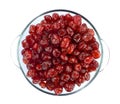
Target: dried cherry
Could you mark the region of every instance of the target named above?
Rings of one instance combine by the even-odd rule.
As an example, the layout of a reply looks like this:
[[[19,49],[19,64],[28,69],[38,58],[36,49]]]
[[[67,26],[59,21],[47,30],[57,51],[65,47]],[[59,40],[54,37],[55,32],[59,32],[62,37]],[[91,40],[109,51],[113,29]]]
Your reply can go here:
[[[67,92],[70,92],[74,90],[75,85],[81,86],[80,85],[85,81],[89,81],[90,79],[90,72],[92,71],[96,71],[99,66],[99,64],[96,59],[100,58],[101,54],[99,50],[99,44],[94,36],[95,34],[94,30],[90,28],[85,24],[87,23],[82,23],[82,19],[81,16],[77,15],[72,16],[71,14],[59,15],[58,13],[54,13],[51,15],[45,15],[43,20],[39,23],[35,25],[30,25],[29,29],[29,33],[22,42],[21,44],[22,44],[23,49],[21,53],[23,57],[23,63],[27,65],[26,66],[28,70],[27,72],[27,76],[31,78],[33,84],[38,84],[42,88],[46,88],[51,91],[54,91],[55,94],[58,95],[62,94],[64,88]]]

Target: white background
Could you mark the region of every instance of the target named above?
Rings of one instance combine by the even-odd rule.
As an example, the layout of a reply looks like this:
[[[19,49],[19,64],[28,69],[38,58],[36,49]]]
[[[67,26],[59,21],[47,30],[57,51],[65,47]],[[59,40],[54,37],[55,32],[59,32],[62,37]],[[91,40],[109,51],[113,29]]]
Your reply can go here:
[[[109,104],[120,104],[120,80],[120,59],[120,46],[119,48],[120,40],[120,5],[119,0],[1,0],[0,3],[0,64],[0,104],[14,104],[18,103],[23,104],[36,104],[41,103],[48,104],[46,103],[53,104],[63,104],[76,103],[76,104],[80,103],[87,104],[104,104],[102,103]],[[97,77],[88,87],[81,91],[73,95],[67,96],[53,96],[45,94],[37,90],[28,83],[24,77],[19,69],[12,63],[10,55],[10,47],[12,42],[16,36],[20,34],[26,25],[36,16],[44,12],[45,11],[53,9],[60,9],[58,8],[65,9],[69,9],[78,12],[88,18],[94,25],[97,29],[102,38],[107,42],[110,48],[111,54],[111,56],[109,64]]]

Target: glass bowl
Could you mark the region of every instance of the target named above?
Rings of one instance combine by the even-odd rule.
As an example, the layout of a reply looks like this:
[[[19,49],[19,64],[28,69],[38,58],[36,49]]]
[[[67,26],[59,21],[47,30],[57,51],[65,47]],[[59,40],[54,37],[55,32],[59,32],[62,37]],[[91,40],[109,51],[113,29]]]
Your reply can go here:
[[[40,91],[51,95],[55,95],[53,91],[49,91],[49,90],[41,88],[38,84],[33,84],[31,78],[27,77],[26,74],[28,70],[26,67],[25,63],[24,65],[22,58],[24,57],[21,54],[22,48],[23,50],[22,43],[21,45],[22,40],[24,40],[27,34],[28,35],[29,33],[29,29],[30,25],[34,24],[34,25],[38,23],[42,20],[43,20],[45,15],[52,15],[53,13],[57,13],[61,15],[63,14],[64,15],[68,13],[72,15],[80,15],[82,18],[82,23],[86,23],[88,27],[93,29],[95,33],[95,37],[99,44],[99,49],[101,53],[101,57],[98,59],[97,60],[99,64],[99,66],[96,71],[90,73],[90,77],[91,76],[89,81],[87,81],[82,84],[81,85],[80,87],[76,86],[75,87],[73,91],[71,92],[66,92],[64,89],[62,93],[63,94],[61,94],[58,96],[67,95],[73,94],[80,91],[86,87],[95,79],[99,72],[101,68],[101,66],[103,62],[103,45],[101,41],[101,38],[97,31],[91,22],[86,18],[80,14],[73,11],[60,9],[56,9],[58,10],[53,10],[45,12],[41,14],[36,17],[31,21],[30,22],[25,28],[20,35],[17,48],[17,58],[19,65],[20,68],[23,74],[29,83],[33,86]]]

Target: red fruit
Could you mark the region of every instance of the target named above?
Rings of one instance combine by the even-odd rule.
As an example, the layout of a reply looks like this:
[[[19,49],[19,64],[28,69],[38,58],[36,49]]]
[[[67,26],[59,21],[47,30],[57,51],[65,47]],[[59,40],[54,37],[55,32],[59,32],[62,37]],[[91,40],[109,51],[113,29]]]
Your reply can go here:
[[[41,25],[39,23],[36,27],[36,34],[41,35],[44,29],[45,28]]]
[[[67,33],[65,29],[60,29],[59,31],[58,29],[58,34],[59,36],[63,36],[67,34],[65,33]]]
[[[91,54],[88,53],[86,52],[81,52],[78,57],[79,60],[82,61]]]
[[[35,25],[31,25],[29,31],[30,35],[31,34],[36,32],[36,26]]]
[[[32,46],[35,42],[35,41],[31,35],[27,35],[29,36],[26,36],[26,41],[28,42],[29,46]]]
[[[94,30],[92,29],[88,29],[87,32],[89,34],[92,36],[94,36]]]
[[[37,76],[36,76],[32,78],[32,83],[34,84],[38,84],[40,82],[40,78]]]
[[[47,47],[49,43],[48,44],[48,40],[43,39],[45,40],[40,40],[40,45],[44,47]]]
[[[64,86],[66,82],[62,81],[61,82],[60,80],[59,85],[63,87]]]
[[[37,51],[39,46],[38,45],[37,43],[34,43],[33,48],[33,50]]]
[[[59,58],[56,58],[52,59],[52,61],[53,65],[57,65],[60,64],[61,60]]]
[[[70,43],[70,39],[66,37],[64,38],[63,39],[60,45],[62,49],[63,48],[67,48],[68,47]]]
[[[76,26],[77,27],[75,23],[72,21],[71,22],[70,20],[69,25],[73,30],[76,30]]]
[[[36,51],[32,51],[32,59],[30,60],[35,60],[39,59],[39,55]]]
[[[54,57],[59,57],[61,53],[58,49],[53,49],[53,52],[52,53]]]
[[[64,21],[65,17],[64,15],[60,15],[60,20],[63,21]]]
[[[68,35],[73,36],[74,32],[70,27],[67,27],[66,32],[67,30]]]
[[[60,38],[57,34],[53,34],[51,38],[51,43],[54,45],[56,45],[60,43]]]
[[[64,54],[61,54],[60,57],[62,60],[67,61],[68,61],[68,57]]]
[[[30,50],[26,50],[23,55],[23,57],[29,60],[32,58],[32,51]]]
[[[87,27],[86,23],[82,23],[82,18],[80,15],[76,15],[72,16],[71,14],[59,15],[60,14],[54,12],[51,16],[50,14],[44,16],[43,20],[41,20],[38,24],[34,25],[30,25],[28,31],[29,33],[22,42],[22,49],[21,53],[23,61],[23,62],[26,66],[27,70],[27,76],[31,78],[33,84],[39,84],[40,88],[45,88],[51,91],[53,90],[53,92],[57,95],[61,95],[63,91],[63,87],[67,92],[71,92],[74,89],[75,85],[81,86],[80,85],[85,81],[91,80],[90,79],[90,72],[97,70],[99,66],[99,65],[96,59],[100,57],[99,44],[96,39],[94,35],[95,35],[94,29],[89,29],[91,28]]]
[[[68,73],[72,72],[72,70],[73,70],[71,65],[66,65],[65,68],[65,72]]]
[[[87,33],[83,35],[82,39],[86,42],[90,41],[90,39],[91,41],[93,37],[94,36],[88,33]]]
[[[37,52],[39,55],[42,51],[43,49],[40,45],[37,50]]]
[[[87,26],[84,22],[80,27],[80,33],[82,34],[86,32],[87,32]]]
[[[26,65],[29,70],[32,69],[34,69],[35,65],[35,63],[34,62],[30,62]]]
[[[68,82],[70,78],[70,75],[66,73],[63,73],[61,76],[61,80],[65,82]]]
[[[26,40],[25,38],[22,42],[22,47],[26,49],[27,48],[29,48],[29,44]]]
[[[61,62],[61,66],[62,64],[63,66],[67,64],[67,61],[62,60],[64,61]]]
[[[81,76],[74,82],[79,86],[81,86],[82,82]]]
[[[74,52],[75,46],[74,44],[70,44],[67,49],[67,53],[70,54],[72,54],[73,50]]]
[[[35,74],[37,74],[35,69],[30,69],[29,71],[28,69],[27,76],[29,77],[33,77],[37,75]]]
[[[61,60],[58,58],[53,58],[52,60],[52,64],[56,66],[56,65],[60,64]]]
[[[40,24],[39,25],[43,25],[42,26],[48,22],[46,20],[42,20]],[[37,26],[38,27],[38,23]]]
[[[89,67],[89,64],[84,62],[81,62],[81,66],[86,69],[87,68]]]
[[[64,24],[66,28],[68,25],[68,21],[66,20],[64,20]]]
[[[52,57],[48,54],[44,55],[42,59],[44,61],[52,59],[50,58]]]
[[[61,28],[65,28],[65,22],[62,20],[59,21],[60,25]]]
[[[89,64],[93,61],[94,58],[91,56],[89,56],[84,59],[84,63]]]
[[[52,17],[49,15],[45,15],[44,18],[48,23],[52,22]]]
[[[88,45],[87,46],[85,49],[85,51],[92,51],[92,47]]]
[[[24,64],[28,64],[29,62],[29,60],[25,57],[23,57],[23,62]]]
[[[57,65],[56,68],[57,72],[60,73],[63,71],[64,67],[61,65]]]
[[[41,64],[37,64],[36,66],[36,70],[39,70],[37,71],[42,70],[42,68]]]
[[[64,86],[64,87],[67,92],[71,92],[74,88],[75,86],[74,82],[67,82]]]
[[[46,61],[51,59],[51,56],[50,55],[46,53],[42,53],[41,58],[43,61]]]
[[[81,39],[81,35],[78,33],[73,36],[73,40],[77,43],[79,43]]]
[[[47,77],[50,78],[54,77],[58,74],[56,70],[54,68],[50,68],[47,72]]]
[[[77,80],[75,79],[79,78],[79,72],[77,71],[73,71],[71,74],[71,78],[74,80]]]
[[[42,81],[38,84],[42,87],[40,88],[45,88],[46,87],[46,83],[43,81]]]
[[[79,72],[81,70],[81,66],[78,62],[78,64],[75,64],[74,69],[75,70]]]
[[[52,26],[49,24],[44,24],[44,30],[48,32],[52,30]]]
[[[96,41],[94,41],[94,42],[89,45],[94,49],[92,50],[95,50],[99,49],[99,43]]]
[[[60,14],[54,13],[52,14],[52,18],[55,22],[56,21],[60,18],[59,15]]]
[[[73,55],[78,56],[80,53],[80,51],[76,49],[75,49],[73,53]]]
[[[96,38],[94,36],[90,42],[91,42],[91,43],[96,41]]]
[[[58,76],[56,76],[52,78],[51,81],[56,85],[60,84],[59,83],[60,77]]]
[[[42,62],[41,66],[42,64],[42,70],[46,70],[51,67],[52,64],[51,61],[46,61]]]
[[[69,14],[66,14],[65,16],[65,20],[70,21],[74,18]]]
[[[46,47],[45,46],[45,51],[49,53],[53,52],[52,51],[52,47],[50,46]]]
[[[81,69],[80,73],[83,74],[85,74],[86,73],[86,69]]]
[[[81,41],[78,45],[78,50],[81,51],[86,49],[87,45],[85,42]]]
[[[25,53],[25,49],[22,49],[21,54],[23,55]]]
[[[77,63],[78,61],[76,57],[70,57],[68,61],[70,62],[68,63],[74,64],[72,63]]]
[[[84,76],[86,81],[90,80],[90,74],[86,72]]]
[[[51,91],[54,90],[55,86],[53,82],[49,80],[46,82],[46,88]]]
[[[85,82],[85,78],[86,77],[82,76],[79,78],[81,79],[81,83],[84,83]]]
[[[100,51],[98,50],[93,50],[92,52],[92,56],[96,59],[100,57]]]
[[[79,26],[81,25],[81,16],[79,15],[75,15],[73,18],[74,23]]]
[[[90,71],[94,71],[98,68],[99,64],[96,60],[93,60],[89,65],[88,70]]]
[[[52,27],[55,31],[56,30],[60,29],[60,23],[56,22],[52,25]]]
[[[56,87],[54,90],[54,91],[56,95],[60,95],[63,91],[63,88],[61,87]]]
[[[40,81],[46,81],[46,76],[45,71],[41,70],[43,71],[38,71],[38,75],[40,79]]]

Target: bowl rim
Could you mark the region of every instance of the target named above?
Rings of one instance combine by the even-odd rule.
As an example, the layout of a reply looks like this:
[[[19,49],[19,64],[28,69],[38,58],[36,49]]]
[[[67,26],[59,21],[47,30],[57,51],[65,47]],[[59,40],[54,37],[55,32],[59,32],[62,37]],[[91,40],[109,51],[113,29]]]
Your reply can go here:
[[[55,95],[57,94],[55,94],[51,92],[52,93],[45,91],[44,90],[44,89],[36,87],[26,76],[22,68],[22,66],[20,62],[19,53],[18,49],[19,50],[20,41],[25,31],[30,25],[32,22],[41,16],[42,16],[48,13],[57,12],[66,12],[71,13],[76,15],[80,15],[84,20],[88,22],[89,25],[93,28],[95,32],[98,37],[99,43],[101,47],[101,51],[102,55],[101,53],[101,58],[98,69],[96,71],[92,79],[85,85],[79,89],[72,92],[60,94],[60,95],[56,95],[58,96],[70,95],[80,91],[86,87],[95,79],[99,72],[103,61],[103,46],[101,40],[101,38],[99,34],[93,24],[85,17],[79,13],[75,12],[71,10],[63,9],[53,9],[55,10],[50,10],[42,13],[31,20],[23,30],[21,34],[20,35],[20,36],[17,47],[17,57],[20,68],[24,76],[31,85],[40,91],[41,91],[47,94],[51,95]]]

